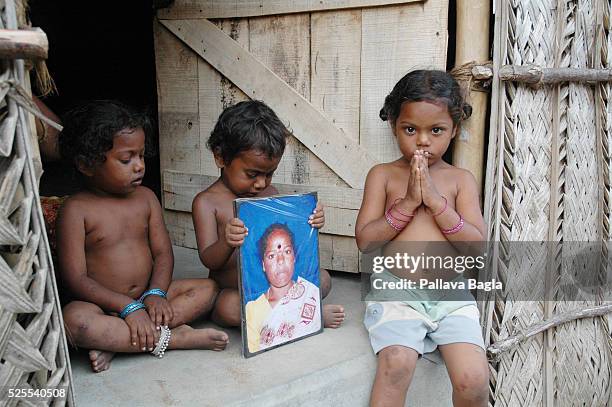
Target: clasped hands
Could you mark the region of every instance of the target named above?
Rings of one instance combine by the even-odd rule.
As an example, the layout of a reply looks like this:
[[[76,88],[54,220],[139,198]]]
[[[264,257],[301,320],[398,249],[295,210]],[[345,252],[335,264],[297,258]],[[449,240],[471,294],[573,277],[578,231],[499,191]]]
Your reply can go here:
[[[429,172],[428,160],[427,153],[422,150],[416,150],[410,162],[410,168],[406,193],[403,199],[397,201],[397,206],[401,209],[411,213],[416,212],[420,206],[425,206],[432,213],[438,213],[445,207],[445,199],[437,190]]]

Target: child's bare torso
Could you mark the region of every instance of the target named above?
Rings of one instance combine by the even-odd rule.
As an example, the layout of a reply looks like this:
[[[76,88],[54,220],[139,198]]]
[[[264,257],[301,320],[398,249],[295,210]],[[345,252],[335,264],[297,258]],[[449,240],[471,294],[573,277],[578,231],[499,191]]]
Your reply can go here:
[[[216,180],[205,192],[206,199],[211,201],[215,210],[215,217],[218,239],[225,239],[225,225],[234,217],[233,206],[233,200],[239,198],[224,186],[221,180]],[[214,270],[210,270],[209,277],[216,281],[220,288],[238,288],[238,272],[237,257],[239,249],[237,247],[222,267]],[[274,187],[270,185],[256,197],[267,197],[278,193]]]
[[[82,201],[84,210],[85,230],[85,251],[87,272],[88,276],[102,285],[116,292],[124,294],[136,299],[147,288],[152,271],[153,259],[149,243],[148,226],[150,211],[148,200],[140,188],[126,197],[100,197],[88,192],[81,192],[70,199]]]

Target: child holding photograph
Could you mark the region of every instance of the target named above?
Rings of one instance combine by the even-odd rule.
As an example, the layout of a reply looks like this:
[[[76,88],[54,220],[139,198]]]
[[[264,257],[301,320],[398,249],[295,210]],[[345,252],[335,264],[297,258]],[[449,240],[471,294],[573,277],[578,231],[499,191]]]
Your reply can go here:
[[[417,241],[430,242],[447,242],[449,247],[458,242],[476,242],[484,240],[485,226],[480,209],[478,187],[471,173],[446,163],[443,158],[463,119],[468,118],[472,110],[462,99],[459,86],[452,76],[442,71],[417,70],[409,73],[400,80],[386,98],[380,114],[381,119],[389,122],[403,156],[399,160],[374,166],[367,176],[362,204],[356,224],[356,237],[359,250],[366,252],[382,247],[383,251],[391,246],[390,243]],[[438,346],[446,364],[453,387],[453,402],[455,406],[486,406],[488,401],[488,367],[479,319],[479,313],[474,301],[415,301],[407,289],[405,301],[368,303],[364,322],[369,332],[372,347],[378,358],[378,365],[371,395],[371,406],[388,405],[403,406],[419,355],[432,351]]]
[[[59,137],[60,155],[75,166],[84,181],[85,189],[67,199],[57,220],[57,241],[59,265],[62,280],[72,300],[62,309],[68,340],[72,345],[88,349],[92,368],[96,372],[107,370],[115,352],[152,352],[160,358],[166,349],[224,349],[228,341],[228,334],[214,329],[194,329],[186,324],[210,312],[218,291],[215,282],[209,279],[190,279],[171,281],[174,261],[170,240],[163,221],[160,204],[151,190],[141,185],[145,170],[144,156],[147,133],[150,129],[148,118],[120,103],[109,101],[97,101],[88,103],[73,110],[64,117],[65,126]]]
[[[210,271],[210,277],[215,280],[221,289],[216,301],[212,315],[213,320],[223,326],[241,326],[241,304],[238,286],[237,250],[243,243],[248,231],[243,222],[233,216],[233,200],[240,197],[263,197],[279,194],[271,184],[271,180],[284,152],[286,140],[290,133],[273,111],[261,101],[245,101],[224,109],[208,141],[208,146],[213,153],[216,164],[221,169],[221,176],[209,187],[194,198],[192,212],[200,260]],[[344,319],[344,310],[340,305],[323,305],[324,327],[337,328]],[[315,228],[322,228],[325,220],[322,206],[318,205],[308,221]],[[320,269],[321,297],[326,297],[331,288],[331,278],[326,270]]]

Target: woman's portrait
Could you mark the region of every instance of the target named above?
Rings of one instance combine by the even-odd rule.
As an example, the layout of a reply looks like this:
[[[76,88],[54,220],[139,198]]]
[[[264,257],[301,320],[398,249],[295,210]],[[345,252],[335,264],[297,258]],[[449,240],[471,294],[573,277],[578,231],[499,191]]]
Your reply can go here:
[[[249,231],[248,235],[240,251],[241,291],[243,310],[242,335],[243,339],[244,355],[248,357],[266,350],[322,331],[321,304],[319,284],[318,232],[307,223],[309,217],[316,205],[316,194],[279,196],[260,199],[236,199],[236,216],[243,220]]]

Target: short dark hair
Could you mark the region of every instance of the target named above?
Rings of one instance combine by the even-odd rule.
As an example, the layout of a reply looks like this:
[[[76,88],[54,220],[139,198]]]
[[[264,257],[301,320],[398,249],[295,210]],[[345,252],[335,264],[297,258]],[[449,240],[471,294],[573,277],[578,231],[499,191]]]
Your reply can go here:
[[[282,156],[286,143],[286,138],[291,134],[271,108],[261,101],[252,100],[240,102],[225,109],[221,114],[207,142],[208,148],[215,154],[220,156],[227,165],[242,151],[253,150],[259,150],[271,158],[277,158]]]
[[[454,125],[457,126],[471,115],[472,109],[470,105],[465,102],[459,85],[452,75],[444,71],[436,70],[416,70],[408,73],[396,83],[393,89],[385,99],[384,105],[379,114],[380,118],[384,121],[390,120],[393,124],[398,117],[403,103],[424,101],[437,102],[441,101],[446,105]]]
[[[257,244],[260,257],[263,261],[267,244],[267,242],[269,237],[274,231],[278,230],[282,230],[286,232],[290,239],[291,245],[294,249],[295,254],[295,241],[293,233],[286,224],[274,223],[267,227],[260,239],[259,239]]]
[[[88,167],[94,167],[104,162],[106,158],[105,153],[113,148],[113,143],[115,135],[122,130],[142,128],[145,134],[145,151],[148,156],[153,153],[149,135],[152,129],[152,125],[149,116],[143,111],[137,110],[117,101],[107,100],[97,100],[87,102],[72,109],[62,116],[63,128],[59,135],[58,145],[61,157],[70,162],[76,167],[80,163]]]

